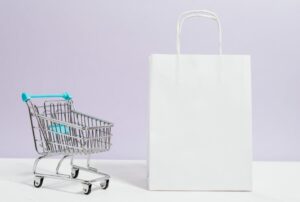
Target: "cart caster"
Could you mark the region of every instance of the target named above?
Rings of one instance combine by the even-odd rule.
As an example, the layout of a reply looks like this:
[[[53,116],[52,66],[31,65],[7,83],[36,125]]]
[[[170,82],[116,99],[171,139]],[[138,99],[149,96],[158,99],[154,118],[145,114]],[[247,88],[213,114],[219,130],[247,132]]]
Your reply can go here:
[[[91,193],[92,184],[83,184],[83,190],[84,194],[86,194],[87,195]]]
[[[34,187],[38,188],[42,186],[44,178],[45,177],[40,177],[36,176],[34,180],[34,184],[33,182]]]
[[[100,183],[100,187],[105,190],[106,189],[108,188],[109,184],[109,180],[108,179],[104,181],[105,182]]]
[[[72,167],[71,176],[73,179],[77,178],[79,173],[79,169],[77,168],[73,168]]]

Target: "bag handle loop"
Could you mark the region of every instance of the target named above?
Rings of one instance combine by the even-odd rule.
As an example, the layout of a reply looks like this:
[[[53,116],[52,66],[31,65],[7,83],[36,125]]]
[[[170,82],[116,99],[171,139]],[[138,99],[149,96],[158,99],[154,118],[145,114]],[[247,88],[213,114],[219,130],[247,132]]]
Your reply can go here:
[[[222,31],[220,22],[219,18],[214,12],[206,10],[191,10],[189,11],[183,12],[179,17],[177,21],[177,29],[176,46],[178,56],[180,53],[180,38],[183,22],[184,24],[184,21],[190,18],[197,17],[202,17],[211,19],[217,22],[218,26],[219,36],[219,54],[222,54]]]

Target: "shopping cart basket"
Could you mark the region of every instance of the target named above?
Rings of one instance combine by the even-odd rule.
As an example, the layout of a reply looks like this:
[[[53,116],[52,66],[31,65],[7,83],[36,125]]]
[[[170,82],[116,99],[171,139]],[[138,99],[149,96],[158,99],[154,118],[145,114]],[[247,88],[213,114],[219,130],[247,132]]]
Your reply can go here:
[[[38,188],[42,186],[43,180],[47,177],[51,178],[75,181],[83,184],[83,193],[88,194],[91,192],[92,184],[99,183],[102,189],[106,189],[109,184],[109,175],[100,172],[96,169],[90,166],[90,155],[94,153],[105,152],[109,150],[111,145],[111,129],[114,124],[85,114],[75,110],[71,96],[67,93],[62,94],[32,95],[26,93],[22,93],[22,99],[28,106],[35,148],[37,152],[40,156],[35,160],[33,167],[33,172],[35,176],[34,182],[34,186]],[[44,158],[53,156],[56,155],[62,155],[62,158],[59,160],[54,174],[49,174],[37,172],[37,166],[40,160]],[[70,156],[71,162],[71,174],[64,174],[60,172],[60,168],[63,161]],[[78,179],[79,170],[85,171],[100,175],[98,178],[90,180]],[[86,167],[76,165],[72,162],[75,155],[87,155],[87,162]],[[43,98],[34,103],[30,100],[34,98]],[[52,98],[59,98],[59,100],[54,99]]]

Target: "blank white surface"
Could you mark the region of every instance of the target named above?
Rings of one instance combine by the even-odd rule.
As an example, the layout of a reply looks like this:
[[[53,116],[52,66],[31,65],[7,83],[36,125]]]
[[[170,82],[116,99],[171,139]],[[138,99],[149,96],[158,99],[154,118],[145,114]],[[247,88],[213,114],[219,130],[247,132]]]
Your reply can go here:
[[[240,190],[247,191],[252,190],[251,175],[252,149],[251,86],[250,55],[183,55],[155,54],[150,56],[150,91],[149,114],[149,190],[220,190],[235,191]]]
[[[32,167],[33,159],[0,159],[0,201],[46,201],[70,201],[74,202],[79,201],[102,201],[106,202],[127,201],[133,202],[150,201],[181,201],[197,202],[201,201],[210,202],[218,201],[239,202],[259,202],[257,201],[270,202],[287,201],[289,202],[300,201],[300,162],[253,162],[253,192],[215,192],[193,191],[147,191],[146,166],[146,161],[103,161],[97,160],[91,164],[112,176],[110,187],[106,190],[100,190],[97,186],[90,195],[84,195],[81,193],[82,187],[80,184],[66,181],[54,180],[46,178],[42,187],[38,189],[32,186],[33,180]],[[56,160],[45,160],[41,165],[42,169],[51,168],[55,165]]]

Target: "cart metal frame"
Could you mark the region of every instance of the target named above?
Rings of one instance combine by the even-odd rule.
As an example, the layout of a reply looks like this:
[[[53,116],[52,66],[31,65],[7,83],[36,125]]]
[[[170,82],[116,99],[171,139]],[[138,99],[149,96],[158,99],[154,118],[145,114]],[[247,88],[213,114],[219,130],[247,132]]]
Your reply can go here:
[[[112,135],[111,130],[113,124],[107,121],[76,111],[73,102],[72,97],[67,93],[61,94],[31,95],[26,93],[22,93],[22,99],[27,105],[29,113],[35,149],[40,156],[35,160],[33,167],[33,173],[35,177],[33,185],[38,188],[42,186],[44,178],[51,178],[72,181],[82,183],[84,194],[88,194],[91,192],[92,184],[99,183],[102,189],[106,189],[109,185],[110,175],[100,172],[95,168],[90,166],[90,158],[91,154],[109,151],[111,144],[110,140]],[[40,160],[59,155],[62,155],[53,174],[48,174],[36,171]],[[80,170],[99,175],[100,177],[90,180],[81,179],[77,178]],[[64,174],[60,172],[61,165],[68,157],[70,160],[71,174]],[[73,160],[75,155],[84,155],[87,157],[86,162],[86,166],[75,165]],[[41,98],[45,101],[38,104],[30,101],[34,98]],[[46,98],[62,98],[58,100]]]

